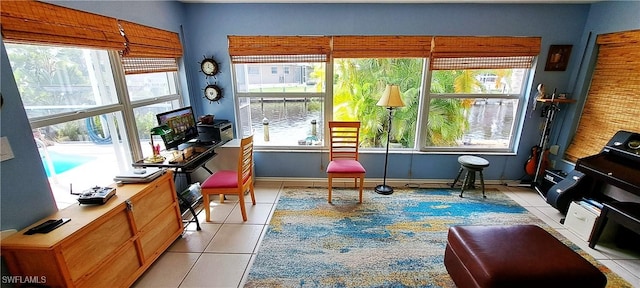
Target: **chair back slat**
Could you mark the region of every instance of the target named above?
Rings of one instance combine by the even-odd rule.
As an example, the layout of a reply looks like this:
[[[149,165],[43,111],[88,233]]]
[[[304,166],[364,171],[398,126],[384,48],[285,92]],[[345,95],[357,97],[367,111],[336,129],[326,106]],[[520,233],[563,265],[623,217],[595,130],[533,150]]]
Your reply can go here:
[[[329,121],[330,145],[330,160],[339,159],[351,159],[358,160],[359,138],[360,122],[352,121]]]
[[[247,183],[252,180],[253,174],[253,135],[241,139],[239,155],[238,160],[238,181],[239,185],[243,185]]]

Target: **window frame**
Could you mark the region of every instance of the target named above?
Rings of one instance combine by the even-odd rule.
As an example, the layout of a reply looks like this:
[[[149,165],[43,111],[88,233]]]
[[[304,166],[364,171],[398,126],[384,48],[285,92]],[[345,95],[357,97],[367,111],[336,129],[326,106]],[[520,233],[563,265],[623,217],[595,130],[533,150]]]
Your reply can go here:
[[[150,105],[174,101],[178,101],[180,107],[185,105],[181,93],[181,89],[178,77],[178,72],[166,72],[172,74],[173,84],[176,90],[174,94],[164,95],[156,97],[139,100],[131,101],[129,96],[125,73],[122,65],[121,56],[118,52],[94,48],[90,49],[107,51],[113,79],[117,103],[104,105],[67,112],[29,118],[29,122],[32,129],[36,129],[49,126],[61,124],[68,122],[111,113],[120,113],[122,117],[125,134],[123,138],[128,149],[124,154],[129,155],[128,159],[124,159],[126,168],[136,159],[142,159],[143,155],[142,148],[140,144],[140,137],[137,132],[137,127],[135,117],[133,113],[134,109]],[[33,43],[28,45],[47,46],[51,46]],[[87,49],[84,47],[74,47],[72,48]]]
[[[506,154],[515,154],[515,150],[520,141],[520,135],[523,128],[522,125],[525,115],[527,88],[532,85],[533,77],[535,70],[535,65],[525,70],[523,77],[521,90],[519,94],[513,93],[475,94],[467,93],[431,93],[432,74],[434,70],[428,69],[423,83],[425,84],[422,92],[426,96],[422,98],[421,112],[416,137],[419,141],[415,147],[419,147],[418,151],[425,152],[443,152],[447,153],[472,152],[495,153]],[[467,147],[454,147],[428,146],[427,133],[422,132],[427,130],[430,103],[432,99],[439,99],[475,99],[479,98],[492,99],[499,99],[518,100],[514,119],[514,123],[511,132],[512,138],[507,148]],[[532,63],[537,63],[537,57],[535,57]]]
[[[234,92],[235,110],[239,136],[240,135],[247,135],[251,133],[243,130],[246,123],[243,123],[241,117],[241,105],[246,105],[244,101],[241,101],[241,98],[255,99],[274,98],[302,98],[306,99],[321,98],[324,104],[323,108],[324,110],[323,117],[327,117],[327,93],[328,87],[324,87],[326,92],[240,92],[238,88],[238,83],[236,75],[236,65],[247,65],[246,69],[248,74],[249,68],[252,64],[261,64],[266,66],[269,65],[276,65],[269,68],[272,72],[273,68],[287,63],[231,63],[232,84],[232,88]],[[267,145],[261,145],[258,143],[254,143],[254,145],[257,149],[272,150],[314,150],[327,149],[324,145],[326,139],[321,139],[323,145],[281,145],[277,146]],[[306,63],[317,63],[325,65],[325,82],[328,77],[326,72],[330,62],[303,62]],[[325,135],[328,128],[326,126],[321,135]],[[251,123],[248,123],[250,128]]]
[[[418,113],[416,121],[416,131],[413,148],[401,148],[409,151],[456,153],[471,151],[490,153],[513,154],[519,143],[524,122],[528,91],[530,90],[540,49],[541,37],[494,36],[345,36],[314,36],[318,37],[329,37],[331,41],[329,55],[325,70],[325,109],[324,114],[325,122],[333,118],[333,94],[334,58],[419,58],[423,59],[422,80],[418,102]],[[516,100],[513,123],[510,133],[511,137],[507,147],[494,148],[488,147],[471,148],[466,146],[448,147],[426,146],[430,100],[439,98],[448,99],[475,99],[480,98]],[[489,65],[494,68],[481,68],[477,67],[464,69],[525,69],[519,93],[481,94],[464,94],[430,93],[433,59],[445,60],[444,64],[454,63],[459,64],[462,59],[462,65],[483,66]],[[229,38],[229,52],[232,59],[239,56],[254,60],[265,55],[280,55],[273,52],[292,47],[307,51],[317,51],[319,47],[311,45],[306,46],[304,41],[309,39],[308,43],[319,44],[312,38],[306,39],[302,36],[231,36]],[[238,98],[249,95],[237,92],[237,82],[234,65],[232,65],[232,84],[236,97],[236,114],[239,115],[240,104]],[[485,58],[495,57],[512,58],[519,61],[477,62],[465,63],[466,58]],[[311,149],[307,146],[280,147],[256,145],[258,150],[299,149]],[[274,40],[287,40],[281,42],[286,44],[281,47],[270,44]],[[364,151],[381,149],[376,147],[363,149]],[[326,146],[326,130],[323,139]],[[320,149],[327,149],[323,145]],[[517,67],[508,65],[521,65]],[[502,67],[497,68],[493,64]],[[299,41],[299,45],[294,44]]]

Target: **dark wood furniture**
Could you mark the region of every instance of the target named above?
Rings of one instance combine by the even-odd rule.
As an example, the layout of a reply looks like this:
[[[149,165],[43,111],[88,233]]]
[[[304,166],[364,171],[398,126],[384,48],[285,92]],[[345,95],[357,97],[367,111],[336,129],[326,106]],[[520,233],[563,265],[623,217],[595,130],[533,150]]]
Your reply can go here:
[[[594,248],[598,241],[608,221],[611,220],[637,233],[640,229],[640,203],[628,202],[613,202],[609,203],[603,203],[603,208],[599,217],[595,224],[591,235],[589,239],[589,247]]]

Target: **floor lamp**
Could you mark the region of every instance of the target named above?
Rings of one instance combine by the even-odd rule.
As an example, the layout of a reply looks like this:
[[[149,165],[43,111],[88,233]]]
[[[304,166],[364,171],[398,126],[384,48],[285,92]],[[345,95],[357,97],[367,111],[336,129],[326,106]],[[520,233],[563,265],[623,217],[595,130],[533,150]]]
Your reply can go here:
[[[375,187],[375,192],[379,194],[388,195],[393,194],[393,188],[387,185],[386,186],[387,166],[389,151],[389,146],[391,130],[392,121],[393,109],[397,107],[404,107],[405,105],[402,100],[400,95],[399,86],[395,85],[386,85],[385,91],[379,101],[377,102],[376,106],[386,107],[389,111],[389,118],[386,148],[385,160],[383,184]]]

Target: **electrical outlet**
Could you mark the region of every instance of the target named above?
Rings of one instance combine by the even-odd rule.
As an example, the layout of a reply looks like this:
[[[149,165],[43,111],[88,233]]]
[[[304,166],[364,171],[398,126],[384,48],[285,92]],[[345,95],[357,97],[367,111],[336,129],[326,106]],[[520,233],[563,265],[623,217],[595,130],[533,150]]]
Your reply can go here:
[[[549,163],[550,168],[555,169],[556,164],[556,160],[550,160]]]
[[[549,147],[549,153],[553,155],[558,155],[559,147],[559,145],[553,145]]]

